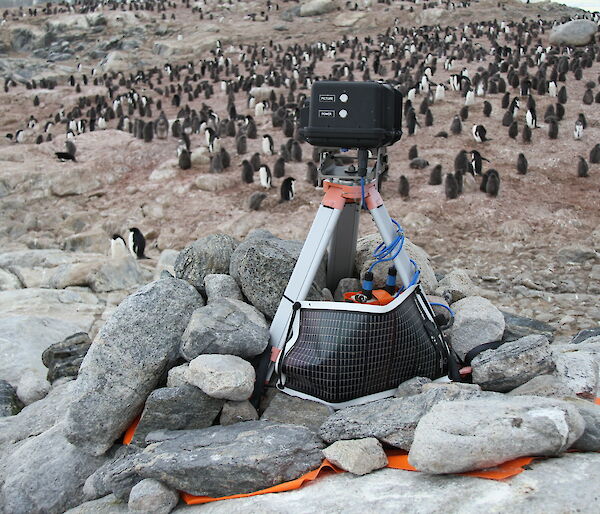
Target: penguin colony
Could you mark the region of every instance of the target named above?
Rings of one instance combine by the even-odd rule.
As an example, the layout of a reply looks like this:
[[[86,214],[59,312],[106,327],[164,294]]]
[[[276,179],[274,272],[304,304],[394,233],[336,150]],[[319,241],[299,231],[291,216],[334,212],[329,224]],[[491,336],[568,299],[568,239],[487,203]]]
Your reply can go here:
[[[404,94],[404,139],[395,147],[410,146],[408,162],[392,161],[391,172],[382,177],[382,193],[410,199],[410,180],[421,180],[453,200],[468,191],[479,190],[494,198],[501,193],[502,176],[511,173],[525,175],[535,168],[536,143],[569,137],[577,142],[577,167],[571,171],[576,177],[589,177],[599,159],[599,142],[586,139],[587,119],[600,104],[600,79],[588,71],[600,58],[598,43],[577,49],[547,46],[544,42],[552,24],[541,20],[470,23],[457,28],[403,28],[398,19],[385,31],[372,37],[343,37],[337,41],[290,44],[271,40],[263,45],[223,45],[218,40],[206,58],[191,62],[169,62],[144,70],[109,72],[82,68],[65,79],[17,82],[11,78],[4,79],[4,93],[23,88],[37,92],[32,99],[32,112],[23,127],[5,136],[13,144],[50,142],[65,135],[65,151],[55,151],[56,158],[64,162],[84,160],[74,145],[79,134],[115,128],[151,145],[162,139],[172,146],[179,168],[197,173],[238,173],[242,184],[248,184],[247,207],[257,211],[274,188],[281,203],[293,200],[297,194],[294,176],[288,176],[292,163],[305,163],[303,181],[317,188],[319,152],[308,148],[299,135],[299,109],[315,80],[358,80],[385,79]],[[419,155],[419,134],[430,126],[438,138],[459,140],[453,169],[446,168],[429,155]],[[167,10],[187,9],[201,20],[214,18],[208,6],[202,8],[185,0],[180,6],[170,2],[107,3],[110,10],[152,10],[164,17]],[[76,2],[72,5],[49,5],[43,8],[7,10],[1,18],[6,22],[28,16],[49,16],[67,12],[92,13],[101,4]],[[74,105],[65,105],[44,120],[34,111],[44,105],[42,90],[65,87],[80,96]],[[485,157],[501,129],[515,142],[513,169],[506,169]],[[267,0],[262,10],[245,15],[248,21],[265,21],[283,6]],[[449,125],[443,125],[437,109],[452,100],[461,99]],[[581,100],[569,98],[569,83],[585,80],[585,93]],[[387,0],[387,4],[412,11],[418,7],[413,3]],[[83,91],[88,84],[104,88],[106,94],[86,95]],[[447,10],[470,6],[470,2],[441,2]],[[393,190],[383,183],[392,177],[398,184]],[[212,101],[218,92],[225,95],[225,103]],[[145,251],[138,246],[133,254],[142,259]],[[348,2],[345,9],[356,10],[358,5]],[[472,146],[462,149],[468,136]],[[423,10],[439,4],[422,4]],[[209,164],[201,165],[203,155]]]

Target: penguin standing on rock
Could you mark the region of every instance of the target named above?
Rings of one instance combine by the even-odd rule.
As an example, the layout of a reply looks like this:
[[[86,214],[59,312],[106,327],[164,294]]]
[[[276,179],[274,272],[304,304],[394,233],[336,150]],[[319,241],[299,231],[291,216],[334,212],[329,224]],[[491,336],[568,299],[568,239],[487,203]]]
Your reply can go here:
[[[111,258],[118,258],[128,256],[129,254],[126,244],[123,238],[118,234],[113,234],[111,240]]]
[[[144,254],[146,243],[145,238],[140,230],[136,226],[129,229],[128,243],[129,249],[131,254],[138,259],[149,259]]]
[[[292,177],[286,177],[282,182],[280,189],[280,203],[286,201],[290,201],[294,198],[295,192],[295,179]]]

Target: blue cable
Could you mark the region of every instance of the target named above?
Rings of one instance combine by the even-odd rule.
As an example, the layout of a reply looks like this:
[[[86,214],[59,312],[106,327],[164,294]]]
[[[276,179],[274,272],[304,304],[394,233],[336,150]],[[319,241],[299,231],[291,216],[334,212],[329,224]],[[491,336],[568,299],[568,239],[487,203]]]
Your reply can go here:
[[[361,189],[361,209],[364,209],[365,207],[365,191],[364,186],[365,184],[364,177],[361,177],[360,181]]]
[[[455,315],[451,308],[444,304],[440,303],[433,303],[433,302],[429,304],[433,306],[435,306],[433,305],[442,307],[447,310],[448,310],[452,318],[456,317],[455,316]]]

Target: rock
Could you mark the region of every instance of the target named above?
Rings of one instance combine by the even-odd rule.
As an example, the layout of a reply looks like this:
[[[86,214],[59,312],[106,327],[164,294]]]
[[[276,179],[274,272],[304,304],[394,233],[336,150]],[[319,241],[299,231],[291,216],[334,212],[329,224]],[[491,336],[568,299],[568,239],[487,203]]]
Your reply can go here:
[[[161,272],[164,270],[168,271],[172,276],[175,276],[174,266],[179,253],[178,251],[171,249],[166,249],[161,252],[158,260],[154,274],[155,278],[159,278]]]
[[[330,443],[338,440],[357,439],[369,437],[374,437],[383,443],[406,450],[410,449],[414,435],[414,431],[421,418],[435,405],[440,402],[451,402],[473,398],[484,397],[496,394],[481,391],[476,389],[469,390],[452,386],[435,388],[421,394],[403,398],[393,398],[376,401],[363,405],[339,410],[325,421],[321,427],[319,434],[325,442]]]
[[[597,30],[597,24],[590,20],[580,20],[571,21],[554,27],[550,33],[549,40],[552,45],[585,46],[594,40],[594,36]]]
[[[453,303],[466,297],[477,295],[478,289],[472,281],[466,270],[456,269],[445,275],[443,279],[439,281],[438,286],[435,292],[436,295],[444,297],[445,294],[449,294],[451,298],[450,303]]]
[[[205,165],[210,163],[210,156],[206,147],[200,147],[194,150],[193,150],[190,157],[192,165]]]
[[[413,443],[409,455],[409,463],[421,471],[437,474],[444,473],[457,473],[496,466],[501,463],[522,456],[543,456],[558,455],[567,450],[584,432],[585,422],[573,405],[559,400],[529,396],[518,396],[509,398],[493,399],[489,398],[438,404],[421,419],[415,431]]]
[[[219,355],[205,354],[197,357],[190,362],[186,375],[189,383],[198,387],[211,397],[237,401],[247,400],[251,395],[254,387],[255,375],[254,369],[250,364],[239,357],[231,355]]]
[[[57,426],[40,435],[30,438],[8,457],[6,463],[6,477],[0,493],[0,503],[5,511],[14,514],[45,513],[58,514],[83,502],[83,485],[88,476],[101,466],[105,458],[90,456],[68,442],[61,433],[61,428]]]
[[[429,256],[423,249],[412,243],[406,237],[403,247],[409,257],[416,262],[420,270],[420,282],[426,293],[432,293],[436,290],[438,283],[431,265]],[[375,261],[373,253],[378,246],[382,241],[381,236],[377,233],[358,239],[355,259],[356,267],[361,277]],[[374,275],[374,282],[376,287],[384,287],[389,263],[384,263],[375,267],[373,271]]]
[[[86,502],[74,508],[67,511],[68,514],[126,514],[129,512],[127,504],[119,499],[114,494],[110,494],[99,499]]]
[[[473,383],[480,385],[482,389],[500,392],[507,392],[527,382],[536,376],[554,372],[555,366],[548,340],[543,335],[531,335],[514,341],[505,343],[495,350],[488,350],[481,353],[471,361]]]
[[[42,352],[49,346],[62,340],[66,337],[81,330],[81,325],[54,318],[31,316],[13,316],[0,319],[0,345],[2,358],[0,358],[0,376],[16,387],[22,375],[27,372],[32,371],[36,373],[38,377],[45,378],[47,371],[41,360]]]
[[[226,274],[210,274],[205,277],[205,286],[208,303],[224,298],[230,298],[236,300],[243,300],[243,297],[240,288],[232,277]]]
[[[14,388],[6,381],[0,379],[0,417],[17,415],[24,406],[20,399],[18,397]]]
[[[158,479],[173,488],[197,495],[205,495],[217,497],[255,491],[297,478],[310,470],[317,468],[322,462],[322,443],[314,433],[303,427],[277,424],[263,421],[249,421],[224,427],[217,426],[204,429],[172,432],[156,432],[152,434],[156,441],[135,457],[135,469],[142,477]]]
[[[207,174],[203,174],[196,177],[193,184],[199,190],[211,192],[217,192],[237,186],[240,180],[236,176],[221,174],[213,175]]]
[[[575,337],[571,340],[570,344],[578,344],[583,342],[587,342],[590,338],[600,337],[600,328],[594,328],[586,329],[579,331]]]
[[[265,86],[259,87],[251,87],[249,94],[256,99],[256,103],[257,102],[265,101],[270,99],[271,92],[275,92],[277,95],[277,91],[273,87]]]
[[[514,396],[530,395],[535,396],[550,397],[562,399],[568,397],[576,397],[575,391],[566,384],[560,377],[553,375],[541,375],[531,379],[531,380],[509,392],[508,395]]]
[[[348,292],[353,292],[360,291],[362,287],[360,279],[350,278],[344,278],[339,281],[337,288],[334,293],[334,301],[340,302],[344,300],[344,294]]]
[[[196,387],[188,385],[179,387],[171,387],[156,389],[148,396],[138,425],[131,443],[141,447],[146,447],[145,439],[147,434],[155,430],[176,430],[205,428],[211,426],[221,410],[224,401],[210,397]]]
[[[572,449],[588,452],[596,452],[600,451],[600,406],[585,400],[570,398],[565,400],[575,406],[584,420],[585,424],[585,429],[581,437],[573,444]]]
[[[105,496],[112,493],[121,501],[128,501],[130,492],[134,486],[143,479],[135,472],[133,457],[141,452],[141,449],[133,445],[123,445],[116,448],[108,458],[106,462],[86,479],[83,489],[84,496],[86,500],[91,500]]]
[[[269,329],[263,314],[253,307],[239,300],[222,298],[195,310],[182,337],[181,354],[186,360],[190,361],[203,354],[223,354],[234,355],[247,359],[263,353],[269,341]]]
[[[103,254],[107,253],[110,247],[110,238],[104,230],[98,229],[92,229],[66,237],[64,244],[64,250],[71,252],[79,251]]]
[[[332,24],[337,27],[343,27],[341,28],[351,27],[361,20],[366,17],[366,14],[358,11],[352,12],[345,11],[345,12],[339,14],[333,19]]]
[[[129,512],[136,512],[145,514],[151,512],[154,514],[169,514],[177,504],[179,500],[179,496],[177,492],[169,488],[160,482],[152,479],[144,479],[133,487],[130,494],[128,505]]]
[[[300,11],[299,15],[302,17],[313,16],[327,13],[332,11],[336,9],[337,5],[335,0],[308,0],[303,3],[300,7]]]
[[[258,420],[259,418],[257,411],[251,403],[247,401],[236,402],[234,401],[226,401],[221,412],[220,421],[221,425],[225,426],[241,422]]]
[[[48,369],[47,380],[52,383],[60,378],[77,376],[80,366],[91,344],[91,340],[87,334],[83,332],[78,332],[68,337],[62,341],[51,345],[42,353],[42,362]]]
[[[233,238],[224,234],[213,234],[197,240],[180,252],[174,266],[177,279],[178,278],[186,280],[200,291],[204,291],[204,277],[209,274],[222,273],[228,273],[231,258],[234,251],[239,243]]]
[[[82,363],[76,383],[76,396],[67,413],[66,437],[71,442],[96,455],[104,453],[125,430],[139,413],[148,395],[156,386],[160,378],[175,361],[179,352],[180,339],[193,311],[202,302],[199,293],[185,282],[177,279],[163,279],[147,285],[126,299],[120,304],[100,330]]]
[[[281,392],[277,392],[271,400],[267,408],[261,417],[262,420],[303,426],[317,433],[325,420],[333,413],[332,409],[325,405],[320,403],[291,396]]]
[[[229,273],[240,286],[243,293],[248,300],[268,318],[273,317],[279,304],[301,250],[302,243],[295,241],[288,241],[273,237],[266,237],[259,235],[248,238],[237,247],[231,258]],[[325,286],[325,268],[323,263],[320,267],[314,282],[309,291],[307,299],[314,300],[322,299],[321,291]]]
[[[589,485],[600,481],[600,455],[587,453],[568,453],[557,459],[536,460],[530,464],[524,472],[507,480],[485,480],[470,476],[451,476],[441,477],[401,470],[386,468],[362,477],[346,473],[333,474],[319,478],[306,487],[283,493],[261,495],[195,506],[182,507],[175,510],[176,514],[223,514],[251,512],[289,512],[300,513],[323,512],[343,512],[347,514],[363,514],[367,512],[414,512],[417,504],[418,511],[426,513],[455,512],[474,514],[481,512],[505,512],[515,513],[538,512],[586,512],[597,503],[597,490]],[[68,514],[89,514],[85,511]]]
[[[377,439],[371,437],[357,440],[337,441],[330,446],[324,449],[323,453],[326,459],[336,466],[356,475],[364,475],[376,470],[387,466],[388,460],[381,444]]]
[[[28,405],[37,401],[45,397],[48,393],[50,389],[50,383],[43,377],[33,371],[28,371],[22,374],[17,387],[17,395],[24,405]]]
[[[172,368],[168,371],[167,382],[167,387],[178,387],[183,386],[190,385],[187,381],[186,375],[190,363],[186,363]]]
[[[567,386],[574,391],[578,397],[586,399],[594,399],[598,396],[600,354],[596,357],[591,353],[584,351],[571,350],[571,346],[578,349],[584,350],[583,343],[579,345],[562,345],[553,348],[553,357],[556,364],[556,374]]]
[[[473,348],[479,345],[495,341],[501,340],[505,327],[504,316],[489,300],[478,296],[464,298],[452,305],[455,315],[454,323],[450,330],[452,346],[458,355],[462,358]]]
[[[586,246],[578,245],[570,245],[561,248],[557,254],[560,260],[567,262],[582,263],[589,260],[595,260],[598,256],[594,249]]]
[[[554,333],[556,329],[547,323],[533,319],[516,315],[505,311],[501,311],[505,321],[505,330],[502,339],[506,341],[513,341],[529,335],[538,334],[545,336],[551,344],[554,339]]]
[[[432,380],[428,378],[424,377],[415,377],[404,382],[400,385],[394,394],[395,397],[401,398],[405,397],[412,396],[419,394],[423,391],[423,386],[427,384],[432,382]]]
[[[18,289],[22,289],[23,285],[17,275],[7,270],[0,268],[0,291],[4,291]]]

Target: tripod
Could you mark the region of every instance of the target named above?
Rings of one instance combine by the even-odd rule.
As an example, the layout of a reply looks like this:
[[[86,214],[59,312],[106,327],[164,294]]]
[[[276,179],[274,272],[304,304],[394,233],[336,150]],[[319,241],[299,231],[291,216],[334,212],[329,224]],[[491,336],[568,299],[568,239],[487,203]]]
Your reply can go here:
[[[270,379],[278,356],[286,341],[296,305],[305,299],[325,254],[328,249],[327,278],[327,287],[334,291],[340,279],[353,275],[360,210],[363,205],[368,209],[387,247],[391,247],[398,235],[396,225],[391,219],[377,189],[377,178],[387,166],[386,150],[382,147],[377,150],[375,166],[368,168],[368,149],[358,149],[357,166],[337,166],[333,154],[326,154],[319,169],[319,178],[323,183],[325,193],[270,327],[270,351],[268,347],[258,369],[255,391],[253,397],[256,406],[259,402],[263,387]],[[415,269],[405,250],[401,248],[391,257],[404,288],[412,282]]]

